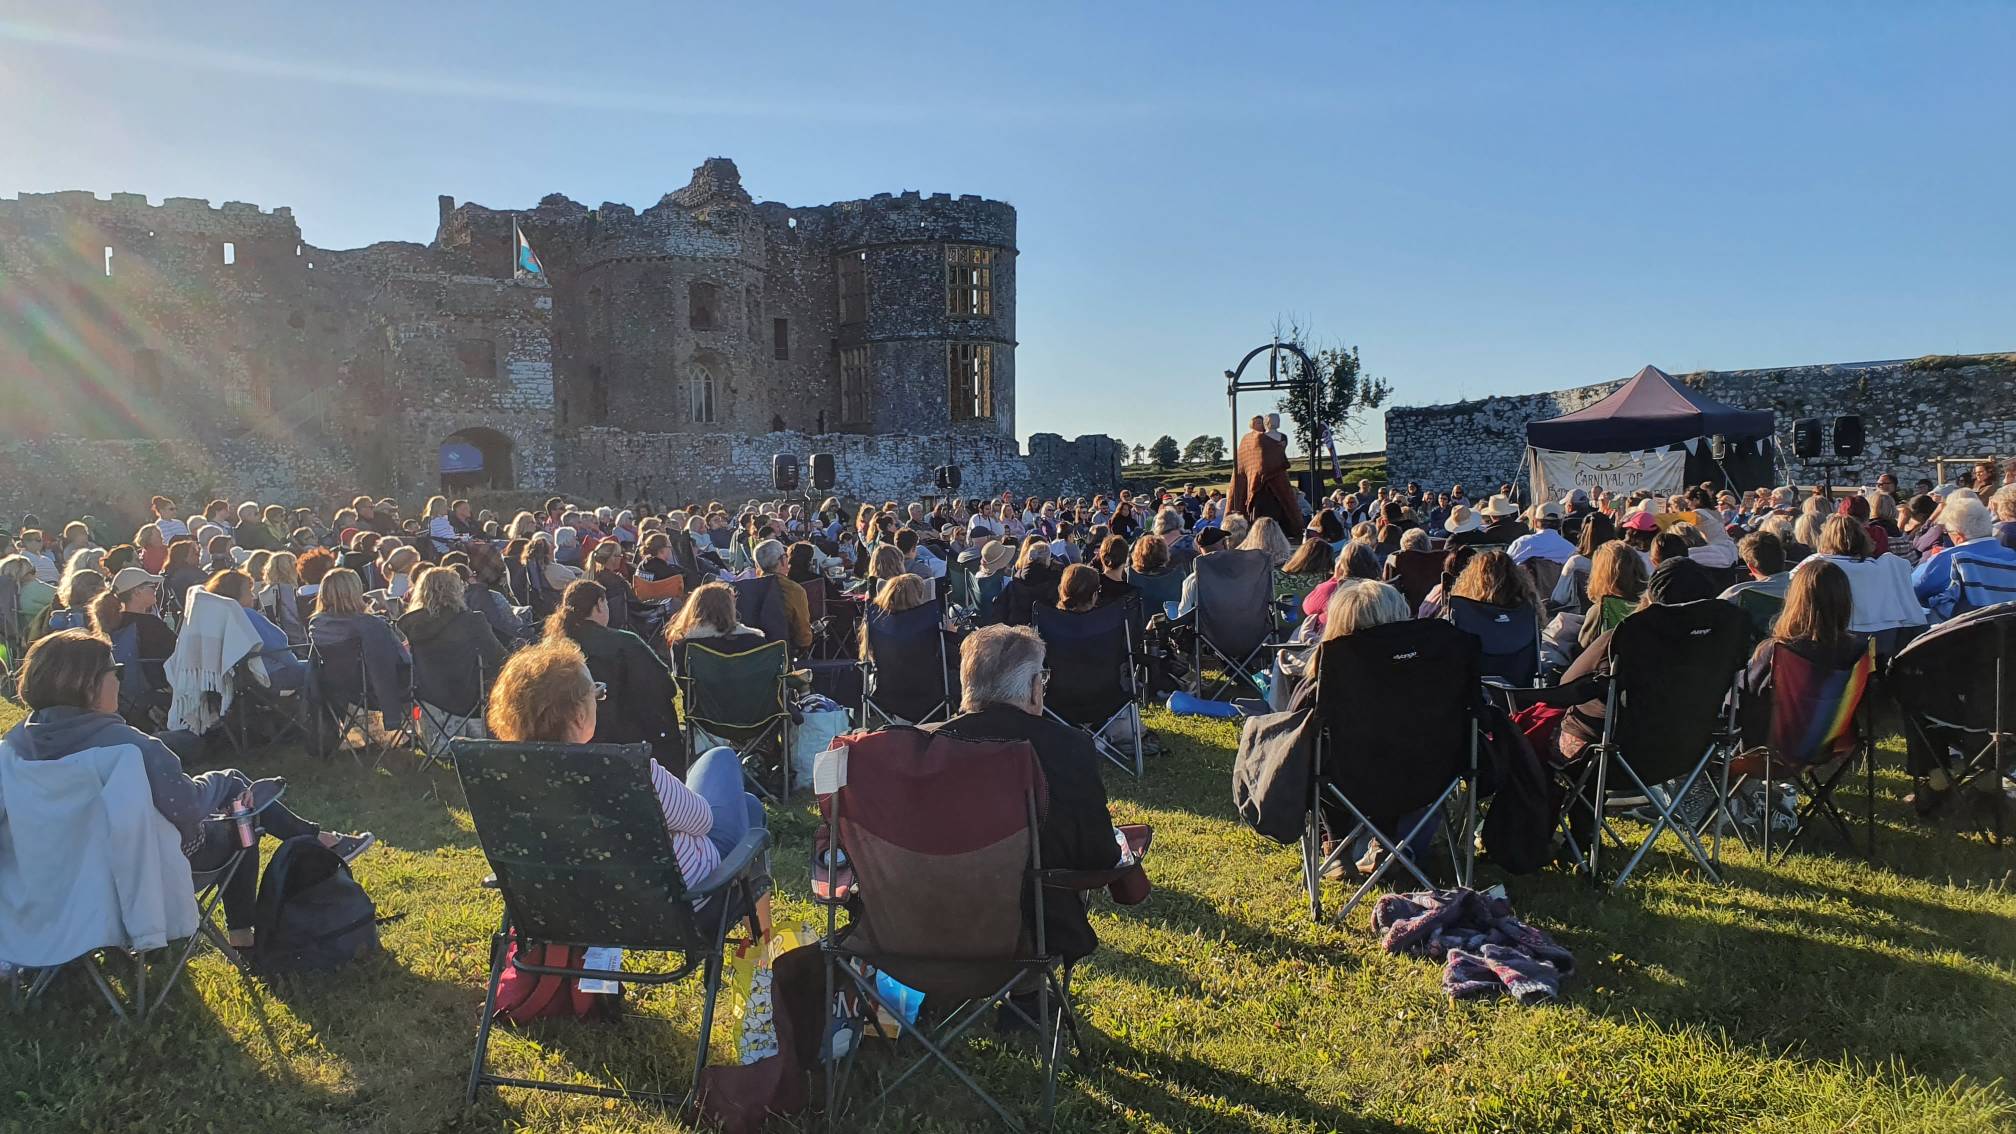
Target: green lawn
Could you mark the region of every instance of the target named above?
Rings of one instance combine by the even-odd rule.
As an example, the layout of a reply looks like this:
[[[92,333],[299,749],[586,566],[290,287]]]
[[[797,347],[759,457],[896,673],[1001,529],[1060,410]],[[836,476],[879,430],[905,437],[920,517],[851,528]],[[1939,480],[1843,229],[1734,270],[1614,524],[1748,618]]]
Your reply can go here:
[[[1080,974],[1080,1006],[1097,1033],[1098,1062],[1063,1076],[1059,1129],[1179,1131],[1601,1131],[1984,1130],[2010,1127],[2016,1050],[2016,899],[2008,891],[2016,858],[1966,835],[1904,819],[1901,774],[1883,778],[1882,868],[1817,853],[1774,869],[1732,851],[1729,886],[1716,888],[1677,871],[1680,852],[1671,843],[1627,894],[1601,898],[1557,872],[1507,882],[1521,913],[1571,946],[1584,968],[1555,1006],[1447,1002],[1434,964],[1382,955],[1368,936],[1363,908],[1347,926],[1312,925],[1298,896],[1296,851],[1261,841],[1231,821],[1227,782],[1233,727],[1154,714],[1149,719],[1176,751],[1152,764],[1145,785],[1108,776],[1120,818],[1156,824],[1155,895],[1146,905],[1094,914],[1105,947]],[[497,900],[476,886],[485,869],[452,773],[361,772],[346,759],[322,766],[290,751],[252,760],[247,771],[290,778],[289,803],[308,815],[373,828],[385,841],[357,867],[389,923],[384,956],[342,974],[249,987],[213,954],[203,955],[166,1011],[141,1034],[116,1028],[83,984],[69,981],[26,1014],[0,1014],[0,1131],[272,1132],[489,1130],[670,1132],[684,1127],[663,1111],[543,1094],[488,1094],[472,1113],[460,1102]],[[528,1034],[500,1032],[494,1052],[504,1068],[677,1088],[690,1053],[692,994],[649,995],[639,1018],[612,1025],[548,1024]],[[976,1110],[942,1077],[901,1095],[907,1105],[854,1128],[931,1132],[985,1129]],[[801,894],[811,814],[802,805],[776,817],[780,893]],[[1036,1084],[1033,1060],[1019,1048],[969,1053],[986,1080],[1027,1098]],[[804,903],[788,901],[779,916],[809,916]]]

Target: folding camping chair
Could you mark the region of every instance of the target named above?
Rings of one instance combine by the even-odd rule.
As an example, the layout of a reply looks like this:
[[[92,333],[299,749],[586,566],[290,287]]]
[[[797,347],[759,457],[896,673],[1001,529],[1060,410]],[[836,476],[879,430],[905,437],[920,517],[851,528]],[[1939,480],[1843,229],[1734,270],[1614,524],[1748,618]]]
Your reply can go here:
[[[707,1059],[729,925],[746,919],[754,939],[755,884],[766,865],[767,830],[751,830],[706,879],[684,880],[651,782],[649,745],[508,744],[500,741],[460,739],[453,743],[453,758],[480,845],[494,874],[483,883],[500,891],[505,910],[491,943],[486,1003],[478,1026],[466,1098],[472,1104],[482,1086],[514,1087],[675,1104],[692,1099]],[[685,1095],[490,1074],[484,1066],[498,993],[507,965],[523,973],[658,986],[701,972],[703,997],[691,1089]],[[535,964],[524,959],[539,945],[619,948],[628,952],[678,953],[681,961],[672,971],[648,972]]]
[[[1983,835],[1993,844],[2005,843],[2001,783],[2016,761],[2016,655],[2016,601],[1980,608],[1955,617],[1906,643],[1891,659],[1885,678],[1903,713],[1907,744],[1918,761],[1945,767],[1953,773],[1956,795],[1966,794],[1995,807],[1982,824]],[[1952,767],[1954,754],[1960,758],[1957,770]]]
[[[1189,572],[1181,569],[1168,569],[1150,574],[1139,573],[1130,567],[1125,572],[1127,582],[1135,587],[1144,610],[1150,614],[1163,612],[1169,604],[1180,603],[1183,586]]]
[[[1561,562],[1541,557],[1536,557],[1525,562],[1522,566],[1532,580],[1543,609],[1549,605],[1551,596],[1557,588],[1565,566]]]
[[[267,781],[255,783],[251,817],[255,831],[250,848],[239,844],[231,815],[212,815],[203,822],[205,846],[215,843],[232,848],[223,862],[212,870],[190,870],[191,888],[168,897],[173,904],[187,901],[194,910],[168,919],[169,926],[193,925],[193,931],[148,948],[131,941],[109,942],[60,963],[17,967],[10,979],[10,999],[18,1009],[33,1004],[65,969],[79,970],[98,992],[119,1021],[140,1028],[160,1010],[200,945],[208,941],[242,975],[249,974],[249,967],[215,920],[225,887],[241,869],[258,870],[259,815],[284,795],[285,783]],[[117,906],[116,880],[103,875],[87,878],[80,874],[72,892],[77,901],[103,901]],[[156,836],[177,849],[173,862],[182,862],[179,836],[147,801],[144,813],[125,817],[135,830],[167,829]],[[32,786],[10,776],[9,781],[28,789],[19,800],[0,795],[0,819],[10,807],[33,807]],[[41,866],[25,860],[14,863],[15,872],[81,870],[77,863]],[[50,762],[40,773],[69,774],[74,757]],[[0,854],[15,853],[41,842],[31,836],[0,850]],[[112,768],[81,769],[87,775],[116,775]],[[111,822],[111,816],[102,811],[86,822]],[[153,972],[149,966],[166,962],[165,976]],[[122,758],[140,762],[138,750],[132,750]],[[176,885],[172,872],[161,880],[167,887]],[[87,891],[103,888],[104,895],[89,897]],[[0,904],[21,909],[20,903],[9,901]]]
[[[953,687],[941,624],[944,606],[936,599],[892,615],[869,603],[864,609],[867,644],[859,664],[863,675],[861,728],[873,728],[877,716],[886,724],[921,724],[952,715]]]
[[[308,651],[306,689],[311,753],[326,756],[340,750],[348,751],[361,768],[363,751],[371,751],[375,770],[401,741],[410,743],[413,733],[410,709],[403,707],[411,703],[410,675],[406,687],[389,696],[371,681],[361,643],[351,641],[325,647],[311,644]],[[383,732],[374,740],[370,730],[370,713],[380,712]],[[363,743],[356,747],[349,746],[349,735],[355,728]]]
[[[1044,714],[1089,733],[1100,754],[1139,779],[1144,773],[1142,726],[1136,703],[1138,688],[1132,633],[1137,608],[1132,600],[1074,613],[1040,606],[1033,611],[1033,627],[1045,644],[1051,680],[1045,695]],[[1131,756],[1106,738],[1107,730],[1124,719]]]
[[[1538,611],[1525,605],[1507,607],[1452,595],[1445,601],[1447,619],[1460,630],[1476,638],[1481,646],[1481,673],[1484,680],[1509,687],[1532,687],[1540,675],[1543,624]]]
[[[714,650],[704,640],[685,642],[683,671],[675,677],[685,718],[689,762],[703,754],[700,732],[735,746],[750,783],[758,793],[772,800],[789,800],[791,785],[792,708],[788,694],[789,662],[786,643],[775,640],[737,654]],[[780,792],[772,793],[763,784],[759,766],[763,744],[775,738],[781,777]]]
[[[1236,550],[1200,555],[1193,563],[1196,602],[1192,617],[1192,668],[1200,696],[1211,700],[1241,684],[1263,700],[1267,694],[1255,677],[1254,666],[1273,637],[1275,611],[1272,599],[1273,564],[1265,552]],[[1205,675],[1204,662],[1208,652],[1228,673],[1214,694]]]
[[[1303,840],[1303,873],[1313,919],[1320,921],[1322,873],[1346,859],[1359,836],[1369,836],[1387,853],[1335,915],[1340,920],[1366,898],[1396,863],[1427,889],[1435,887],[1414,859],[1413,845],[1439,818],[1458,884],[1468,885],[1474,865],[1480,697],[1480,649],[1477,639],[1442,620],[1412,620],[1375,627],[1320,644],[1315,711],[1322,724],[1311,765],[1310,805]],[[1443,808],[1468,783],[1460,825],[1448,823]],[[1335,847],[1325,855],[1322,842],[1327,827]]]
[[[1750,620],[1755,641],[1761,641],[1771,636],[1784,603],[1783,596],[1775,595],[1757,588],[1747,588],[1736,593],[1736,604]]]
[[[1013,1115],[951,1059],[951,1046],[996,1006],[1037,1028],[1043,1077],[1042,1122],[1047,1129],[1054,1106],[1057,1066],[1066,1032],[1082,1052],[1070,999],[1070,967],[1046,945],[1045,874],[1041,859],[1042,771],[1028,743],[963,741],[910,728],[893,728],[839,745],[818,756],[814,785],[821,798],[823,844],[843,857],[852,875],[847,925],[838,924],[840,901],[827,902],[827,927],[821,945],[827,978],[824,1003],[843,1010],[867,1033],[882,1013],[895,1018],[899,1036],[915,1039],[925,1052],[884,1086],[871,1105],[878,1105],[920,1069],[941,1064],[1011,1129],[1023,1129]],[[862,1044],[857,1041],[843,1058],[825,1066],[826,1122],[829,1130],[843,1127],[842,1104]],[[910,1019],[884,1000],[870,969],[924,994],[937,1023]],[[1032,985],[1037,1005],[1033,1020],[1013,996]]]
[[[447,761],[454,740],[470,736],[471,725],[482,725],[486,708],[489,680],[481,657],[475,654],[459,657],[440,657],[429,651],[415,649],[413,653],[413,735],[416,750],[423,756],[419,768],[423,772],[438,762]],[[458,684],[449,667],[462,667],[464,677],[472,678],[477,695],[473,701],[460,701],[450,693]]]
[[[1605,814],[1612,801],[1611,768],[1622,770],[1631,782],[1625,793],[1642,797],[1655,812],[1654,824],[1612,884],[1619,891],[1662,833],[1670,829],[1710,879],[1717,883],[1721,824],[1727,818],[1710,816],[1715,832],[1713,858],[1697,833],[1708,824],[1683,823],[1675,811],[1718,756],[1731,750],[1736,742],[1736,676],[1748,657],[1749,622],[1735,606],[1717,598],[1681,604],[1650,606],[1631,615],[1612,635],[1606,672],[1593,679],[1606,702],[1601,735],[1572,762],[1556,770],[1566,789],[1567,808],[1593,812],[1586,855],[1575,836],[1569,813],[1561,818],[1576,865],[1594,881],[1604,838],[1622,849],[1628,845]],[[1712,805],[1718,811],[1727,804],[1727,763]]]
[[[1613,595],[1603,597],[1597,616],[1600,622],[1600,631],[1605,632],[1613,631],[1625,621],[1638,608],[1635,602]]]
[[[1863,709],[1876,658],[1873,639],[1851,665],[1841,668],[1826,668],[1780,644],[1771,653],[1771,696],[1768,742],[1735,754],[1728,769],[1732,783],[1724,797],[1731,800],[1752,781],[1764,785],[1766,802],[1758,841],[1767,863],[1773,860],[1769,787],[1789,775],[1809,799],[1795,816],[1795,826],[1778,855],[1788,857],[1816,814],[1828,820],[1850,848],[1855,844],[1847,821],[1832,797],[1837,785],[1853,772],[1859,760],[1866,768],[1868,856],[1874,855],[1874,766]],[[1735,834],[1748,846],[1751,840],[1739,826]]]
[[[241,660],[234,671],[234,696],[231,708],[224,716],[222,723],[226,736],[235,753],[241,757],[251,754],[256,724],[264,721],[268,726],[261,744],[265,746],[277,745],[291,738],[307,744],[309,722],[306,710],[306,682],[298,689],[283,690],[272,687],[267,666],[284,654],[306,667],[308,647],[304,644],[284,650],[264,649]]]

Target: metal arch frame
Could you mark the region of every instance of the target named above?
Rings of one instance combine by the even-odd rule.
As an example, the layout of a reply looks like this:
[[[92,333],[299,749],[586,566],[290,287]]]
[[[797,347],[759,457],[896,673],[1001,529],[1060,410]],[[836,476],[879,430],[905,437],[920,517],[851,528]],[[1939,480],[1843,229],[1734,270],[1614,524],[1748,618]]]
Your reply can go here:
[[[1233,369],[1224,371],[1232,425],[1230,441],[1231,452],[1236,467],[1238,444],[1243,437],[1238,406],[1240,392],[1278,391],[1292,389],[1292,380],[1281,377],[1278,365],[1280,352],[1286,351],[1297,357],[1311,377],[1312,421],[1321,421],[1322,388],[1319,369],[1315,362],[1298,344],[1275,341],[1251,349]],[[1321,478],[1317,443],[1308,445],[1311,503],[1320,494]],[[1268,354],[1268,377],[1264,380],[1243,381],[1244,370],[1264,351]]]

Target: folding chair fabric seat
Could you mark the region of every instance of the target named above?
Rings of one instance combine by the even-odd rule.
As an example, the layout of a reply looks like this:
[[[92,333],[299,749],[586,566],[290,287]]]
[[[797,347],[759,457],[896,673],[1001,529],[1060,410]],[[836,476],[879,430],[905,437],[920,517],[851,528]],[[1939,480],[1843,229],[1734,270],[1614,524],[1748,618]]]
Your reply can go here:
[[[760,745],[774,737],[779,745],[783,778],[782,795],[788,799],[790,791],[790,728],[793,717],[786,684],[790,664],[786,643],[773,640],[740,652],[722,652],[711,647],[705,639],[683,644],[683,673],[678,679],[688,736],[689,755],[700,756],[696,727],[711,736],[738,746],[745,763]]]
[[[1143,757],[1135,706],[1138,690],[1132,634],[1139,607],[1131,599],[1082,612],[1068,612],[1052,608],[1037,608],[1032,625],[1046,645],[1046,662],[1053,675],[1044,697],[1046,714],[1090,733],[1101,754],[1138,778],[1143,773]],[[1129,752],[1118,751],[1103,735],[1122,713],[1131,715]]]
[[[1541,650],[1542,623],[1537,610],[1525,605],[1506,607],[1453,595],[1446,600],[1447,618],[1459,629],[1478,639],[1482,651],[1480,664],[1482,676],[1515,686],[1532,686],[1539,675]]]
[[[502,925],[493,939],[486,1004],[477,1034],[468,1092],[471,1101],[483,1085],[499,1085],[671,1102],[663,1093],[494,1076],[485,1067],[488,1039],[508,946],[551,945],[616,947],[627,951],[677,953],[681,959],[673,971],[608,973],[607,978],[640,985],[666,984],[701,971],[703,1006],[697,1030],[693,1089],[706,1062],[728,927],[752,913],[769,833],[758,828],[733,849],[707,879],[684,879],[650,778],[650,745],[513,744],[489,740],[460,740],[452,752],[476,832],[504,905]],[[600,977],[598,970],[532,968],[513,959],[521,970]]]
[[[1264,699],[1266,693],[1255,678],[1254,663],[1274,634],[1273,563],[1265,552],[1236,550],[1200,555],[1191,565],[1195,576],[1194,643],[1192,661],[1202,695],[1210,696],[1203,675],[1207,651],[1230,672],[1219,692],[1241,684]]]
[[[864,612],[867,640],[863,664],[872,679],[866,683],[864,710],[870,707],[889,721],[922,723],[949,715],[952,708],[952,687],[943,632],[943,604],[934,599],[905,611],[887,613],[869,603]]]

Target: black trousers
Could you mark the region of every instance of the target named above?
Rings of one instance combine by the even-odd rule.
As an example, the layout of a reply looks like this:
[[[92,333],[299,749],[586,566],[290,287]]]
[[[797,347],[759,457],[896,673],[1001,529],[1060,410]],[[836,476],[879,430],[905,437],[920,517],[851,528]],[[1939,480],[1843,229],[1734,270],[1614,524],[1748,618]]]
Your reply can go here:
[[[260,863],[256,852],[247,858],[223,888],[222,899],[227,930],[250,928],[255,910]],[[203,873],[223,868],[240,848],[234,825],[227,821],[211,821],[204,824],[202,844],[189,855],[192,869]],[[193,778],[204,790],[209,811],[215,813],[227,810],[231,801],[254,783],[236,768],[205,772]],[[258,816],[258,825],[265,835],[279,840],[320,833],[320,826],[302,818],[277,801],[268,805]]]

